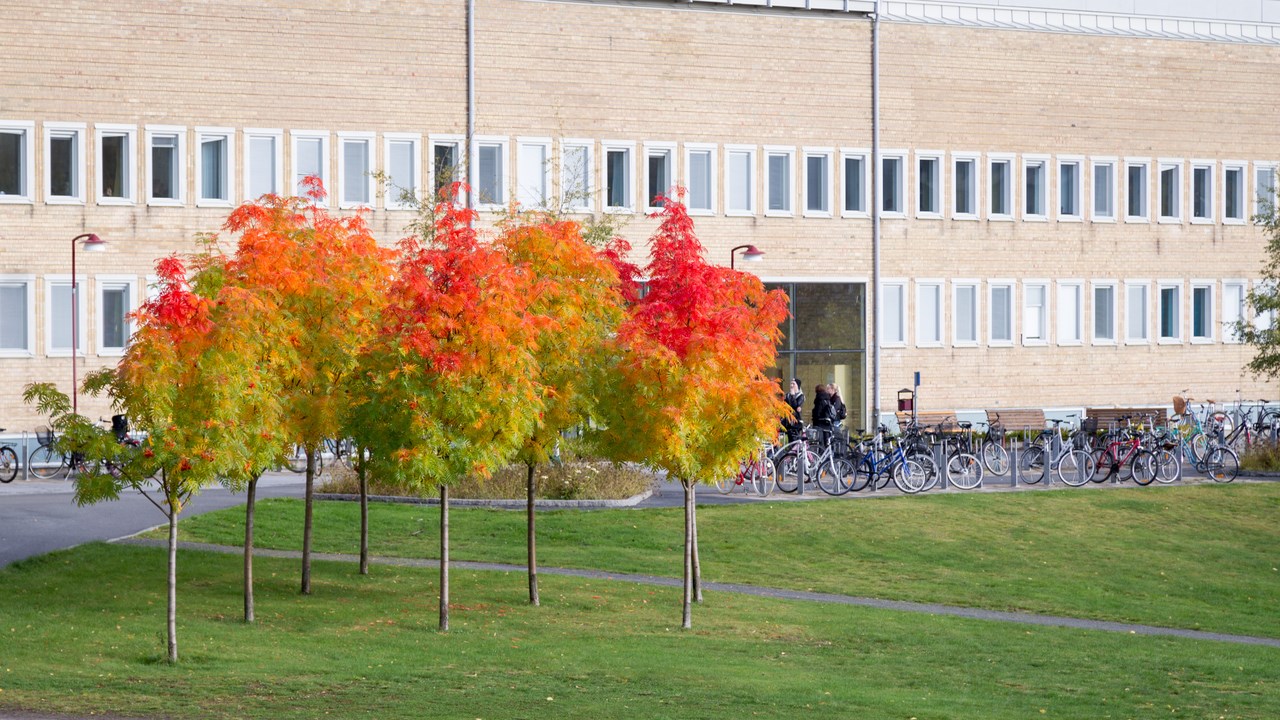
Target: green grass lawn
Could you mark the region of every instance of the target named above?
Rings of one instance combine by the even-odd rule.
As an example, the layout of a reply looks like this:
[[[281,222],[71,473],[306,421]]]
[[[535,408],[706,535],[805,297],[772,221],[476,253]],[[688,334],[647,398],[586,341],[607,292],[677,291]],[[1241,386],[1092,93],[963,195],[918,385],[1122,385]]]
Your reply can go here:
[[[521,573],[455,572],[453,632],[437,634],[433,571],[376,566],[368,579],[356,575],[352,564],[316,563],[313,597],[297,595],[297,561],[258,560],[258,625],[240,623],[239,557],[184,550],[179,557],[180,664],[163,664],[164,550],[95,544],[19,563],[0,572],[0,708],[181,718],[595,718],[863,718],[974,719],[1183,717],[1271,719],[1280,716],[1280,650],[1232,644],[1038,627],[709,593],[695,612],[695,631],[679,631],[678,589],[544,576],[542,609],[527,607]]]
[[[1219,486],[1157,487],[1097,491],[1068,490],[1003,494],[959,494],[882,499],[763,503],[711,506],[699,508],[700,547],[707,580],[1142,623],[1280,638],[1280,570],[1280,483]],[[540,564],[678,576],[681,570],[682,510],[542,511],[539,522]],[[521,512],[454,508],[450,525],[454,559],[524,563],[524,517]],[[377,555],[435,558],[438,546],[438,508],[374,503],[371,507],[371,552]],[[315,546],[318,551],[358,552],[358,507],[355,503],[317,502]],[[271,500],[258,506],[258,546],[298,550],[302,525],[300,500]],[[229,544],[241,543],[243,511],[231,509],[193,518],[180,524],[183,539]]]

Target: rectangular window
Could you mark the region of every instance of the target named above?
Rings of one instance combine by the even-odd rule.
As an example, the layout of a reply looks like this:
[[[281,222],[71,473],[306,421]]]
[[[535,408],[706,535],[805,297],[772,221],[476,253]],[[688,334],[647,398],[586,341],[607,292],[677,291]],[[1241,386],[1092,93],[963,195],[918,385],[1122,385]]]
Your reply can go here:
[[[1077,221],[1082,219],[1083,211],[1081,207],[1082,165],[1082,159],[1058,157],[1059,188],[1058,199],[1059,197],[1058,217],[1059,221]]]
[[[1048,194],[1048,158],[1040,156],[1024,156],[1023,164],[1025,193],[1024,200],[1024,220],[1043,220],[1047,218]]]
[[[1237,324],[1245,319],[1246,285],[1245,281],[1224,281],[1223,286],[1222,315],[1222,333],[1223,341],[1229,343],[1239,343],[1240,339]]]
[[[0,203],[30,203],[34,201],[34,151],[33,144],[34,122],[10,122],[0,121]]]
[[[766,167],[765,188],[766,200],[765,215],[788,216],[792,214],[792,161],[795,153],[792,148],[764,147]]]
[[[45,275],[45,319],[46,355],[51,356],[70,356],[72,351],[72,307],[76,307],[77,339],[76,347],[79,355],[83,356],[85,352],[86,325],[83,299],[73,302],[73,292],[70,276],[64,275],[53,276]],[[85,279],[81,277],[75,292],[82,297],[86,289]]]
[[[868,176],[869,168],[867,158],[869,154],[865,151],[856,151],[844,150],[842,154],[842,216],[847,217],[865,217],[868,213],[869,206],[867,200]]]
[[[804,215],[814,217],[831,217],[831,167],[832,151],[828,149],[819,149],[805,148],[804,184],[803,191],[805,199]]]
[[[44,122],[45,141],[44,153],[45,157],[45,201],[50,204],[79,204],[84,202],[85,192],[85,123],[56,123]]]
[[[989,219],[1007,220],[1012,219],[1013,198],[1012,175],[1013,160],[1011,156],[1003,156],[999,157],[992,155],[989,160],[989,168],[991,191],[990,196]]]
[[[367,208],[372,207],[374,194],[373,159],[373,147],[375,135],[371,133],[355,133],[339,132],[338,136],[339,150],[339,164],[338,175],[341,185],[339,189],[339,207],[344,209]]]
[[[978,319],[979,315],[978,300],[978,285],[976,281],[956,281],[953,285],[954,292],[953,303],[953,344],[957,346],[976,346],[978,342]]]
[[[1193,343],[1208,343],[1214,341],[1213,284],[1207,281],[1203,282],[1193,282],[1191,293],[1191,339]]]
[[[942,153],[917,152],[917,217],[940,218],[942,214]]]
[[[95,128],[96,138],[96,190],[99,204],[133,204],[135,200],[135,148],[136,128],[132,126],[96,124]]]
[[[551,190],[551,142],[549,138],[517,138],[517,201],[524,209],[547,208]]]
[[[196,128],[198,153],[196,158],[197,206],[229,206],[232,200],[231,179],[234,175],[232,146],[233,130],[217,128]]]
[[[1035,345],[1047,343],[1048,295],[1048,285],[1040,282],[1029,282],[1024,286],[1023,335],[1023,344],[1028,345]]]
[[[1057,288],[1057,306],[1056,310],[1057,328],[1057,341],[1059,345],[1079,345],[1082,341],[1082,319],[1083,285],[1078,282],[1059,282]]]
[[[1159,165],[1160,175],[1159,188],[1160,206],[1159,221],[1167,223],[1180,223],[1182,219],[1182,180],[1181,176],[1182,162],[1177,160],[1161,160]]]
[[[455,182],[465,182],[467,179],[462,168],[463,155],[462,151],[463,137],[451,135],[431,135],[429,139],[431,150],[429,157],[430,186],[432,194],[431,203],[442,202],[442,193],[447,195],[448,188]],[[464,202],[462,198],[446,197],[450,201]]]
[[[1113,344],[1116,340],[1115,328],[1116,296],[1116,287],[1112,284],[1098,284],[1093,286],[1093,340],[1095,344]]]
[[[1096,222],[1110,222],[1116,219],[1116,192],[1115,161],[1108,159],[1094,159],[1092,167],[1092,219]]]
[[[1126,222],[1149,222],[1148,200],[1149,192],[1147,175],[1149,166],[1149,162],[1136,160],[1126,160],[1126,167],[1127,178],[1126,185]]]
[[[1130,343],[1146,343],[1149,339],[1148,285],[1144,283],[1126,283],[1126,341]]]
[[[1181,341],[1180,295],[1181,286],[1161,282],[1159,289],[1159,340],[1164,341]]]
[[[474,165],[475,201],[477,209],[502,210],[507,203],[507,159],[508,141],[504,138],[476,136],[473,149]]]
[[[926,281],[917,281],[916,287],[917,291],[916,341],[917,347],[931,347],[942,346],[942,320],[943,316],[942,299],[942,282]]]
[[[603,143],[605,158],[604,176],[605,210],[628,211],[634,210],[634,198],[632,157],[634,144],[607,143]]]
[[[711,214],[715,213],[716,181],[716,151],[714,145],[694,144],[685,144],[686,184],[688,188],[688,207],[691,214]]]
[[[1004,281],[990,281],[989,343],[993,346],[1011,346],[1013,341],[1014,313],[1014,286],[1012,282]]]
[[[953,170],[955,189],[953,215],[953,219],[977,219],[978,211],[978,167],[979,159],[977,155],[963,155],[953,153]]]
[[[676,143],[645,143],[644,148],[646,161],[645,168],[646,206],[650,211],[662,208],[665,202],[662,198],[670,197],[674,191],[674,182]]]
[[[293,182],[293,191],[296,196],[306,197],[307,189],[303,181],[309,177],[317,177],[328,191],[330,189],[329,178],[329,133],[321,131],[291,131],[292,142]],[[327,205],[327,199],[319,202],[320,205]]]
[[[1214,172],[1215,166],[1212,161],[1193,161],[1191,181],[1191,206],[1193,223],[1211,223],[1214,219]]]
[[[905,151],[898,151],[891,154],[882,152],[882,172],[881,176],[882,212],[887,215],[897,217],[904,217],[905,209],[904,199],[906,186],[905,181]]]
[[[29,356],[32,352],[33,335],[32,308],[32,279],[27,277],[0,276],[0,356]]]
[[[179,206],[185,203],[185,189],[186,129],[182,127],[148,125],[145,129],[146,142],[147,200],[149,205]]]
[[[1277,170],[1275,165],[1258,163],[1255,166],[1255,198],[1254,213],[1259,215],[1267,212],[1274,206],[1277,195],[1277,186],[1276,182]]]
[[[736,146],[726,146],[726,212],[730,215],[753,215],[755,211],[755,149]]]
[[[594,142],[589,140],[563,140],[561,146],[562,159],[561,178],[562,207],[571,212],[590,212],[594,211],[593,178],[593,156]]]
[[[1244,202],[1245,192],[1245,165],[1241,163],[1234,164],[1224,163],[1223,203],[1224,223],[1231,224],[1239,224],[1244,222],[1245,218]]]
[[[384,170],[385,174],[384,195],[384,204],[387,209],[413,209],[421,200],[421,159],[420,150],[421,136],[416,134],[398,133],[385,133],[384,138]]]
[[[881,323],[881,346],[904,346],[906,341],[905,334],[906,303],[905,292],[905,284],[901,282],[886,282],[882,284]]]
[[[283,134],[282,130],[257,129],[245,129],[244,134],[244,170],[242,180],[247,200],[254,201],[266,194],[279,195],[284,191],[283,180]]]
[[[123,353],[132,335],[132,323],[128,315],[132,312],[135,295],[136,278],[120,276],[97,276],[96,281],[98,289],[97,347],[99,355],[119,355]]]

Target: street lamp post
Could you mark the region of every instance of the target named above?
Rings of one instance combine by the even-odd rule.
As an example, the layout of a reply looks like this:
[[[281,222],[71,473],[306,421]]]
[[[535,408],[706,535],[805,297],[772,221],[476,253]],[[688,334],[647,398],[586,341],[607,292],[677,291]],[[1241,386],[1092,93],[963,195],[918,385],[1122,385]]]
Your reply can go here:
[[[77,246],[83,243],[86,252],[99,252],[105,250],[106,242],[94,233],[84,233],[72,239],[71,288],[72,372],[72,384],[73,413],[78,413],[78,378],[77,373],[78,351],[78,327],[79,303],[78,284],[76,264],[76,254]]]
[[[735,260],[739,250],[743,250],[742,257],[744,261],[756,262],[762,260],[765,253],[754,246],[749,244],[743,244],[735,247],[731,249],[731,269],[735,269]]]

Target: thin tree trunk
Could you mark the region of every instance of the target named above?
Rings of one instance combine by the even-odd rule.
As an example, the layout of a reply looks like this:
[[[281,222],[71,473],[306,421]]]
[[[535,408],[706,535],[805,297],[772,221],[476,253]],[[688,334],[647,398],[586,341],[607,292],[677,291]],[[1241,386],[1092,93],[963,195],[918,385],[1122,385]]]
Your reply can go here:
[[[693,562],[692,545],[693,541],[692,522],[692,504],[693,498],[691,482],[682,479],[681,483],[684,490],[685,514],[685,520],[683,594],[682,629],[692,629],[691,615],[692,595]]]
[[[364,448],[357,448],[356,466],[360,490],[360,512],[361,518],[360,541],[360,551],[359,574],[364,575],[369,575],[368,531],[369,527],[368,516],[368,494],[367,471],[365,465]]]
[[[168,560],[167,637],[167,658],[169,663],[178,663],[178,652],[176,628],[176,590],[177,532],[178,512],[175,507],[176,501],[171,495],[168,505],[169,533]]]
[[[441,484],[440,525],[440,588],[439,611],[439,630],[446,633],[449,629],[449,490],[448,486]]]
[[[313,521],[313,504],[315,469],[315,452],[312,448],[308,447],[305,454],[307,459],[304,510],[304,528],[302,554],[301,594],[311,595],[311,552]]]
[[[537,577],[535,501],[535,490],[534,479],[535,467],[534,463],[527,463],[527,533],[528,567],[529,601],[532,606],[540,606]]]
[[[690,508],[691,516],[693,586],[693,598],[695,602],[702,603],[703,599],[700,566],[700,558],[698,544],[698,536],[696,502],[696,483],[691,483],[689,492],[691,496]]]
[[[253,553],[254,547],[254,528],[256,493],[256,486],[261,474],[256,474],[250,479],[247,490],[246,505],[244,549],[244,622],[251,623],[255,622],[254,607]]]

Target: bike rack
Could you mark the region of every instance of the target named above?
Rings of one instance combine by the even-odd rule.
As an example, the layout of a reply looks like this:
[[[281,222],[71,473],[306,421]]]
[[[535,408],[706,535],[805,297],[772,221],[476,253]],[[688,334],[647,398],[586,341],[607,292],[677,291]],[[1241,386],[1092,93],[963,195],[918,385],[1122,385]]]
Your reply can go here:
[[[30,481],[29,474],[28,431],[24,430],[22,433],[22,455],[19,459],[19,463],[23,471],[23,481],[26,482]]]

